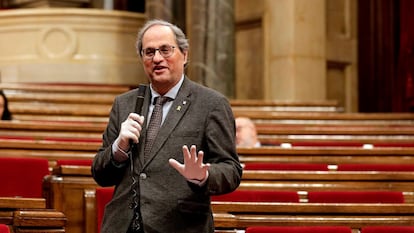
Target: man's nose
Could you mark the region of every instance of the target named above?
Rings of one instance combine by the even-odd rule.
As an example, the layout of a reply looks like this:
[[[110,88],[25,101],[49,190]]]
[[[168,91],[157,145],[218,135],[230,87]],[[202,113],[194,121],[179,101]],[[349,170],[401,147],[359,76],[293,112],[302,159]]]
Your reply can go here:
[[[159,50],[156,50],[153,57],[153,60],[156,61],[164,59],[164,58],[161,54]]]

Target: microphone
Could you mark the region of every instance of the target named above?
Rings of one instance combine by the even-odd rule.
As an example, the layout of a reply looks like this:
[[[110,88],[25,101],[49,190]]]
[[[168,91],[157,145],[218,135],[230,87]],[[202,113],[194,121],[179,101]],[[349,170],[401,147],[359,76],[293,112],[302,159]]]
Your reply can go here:
[[[142,84],[140,84],[138,89],[137,102],[136,100],[135,113],[138,113],[136,114],[141,115],[143,102],[144,102],[145,94],[147,87],[146,85]],[[132,146],[136,146],[137,143],[133,143],[131,139],[130,142],[130,143]]]
[[[141,115],[141,111],[144,99],[147,86],[143,84],[140,84],[139,86],[137,100],[135,108],[135,113]]]

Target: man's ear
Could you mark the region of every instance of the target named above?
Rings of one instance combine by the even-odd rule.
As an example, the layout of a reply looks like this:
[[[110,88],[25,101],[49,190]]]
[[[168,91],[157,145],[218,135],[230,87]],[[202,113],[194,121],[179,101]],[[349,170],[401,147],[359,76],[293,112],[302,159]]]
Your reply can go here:
[[[184,64],[187,64],[188,62],[188,50],[184,51],[183,50],[184,60]]]

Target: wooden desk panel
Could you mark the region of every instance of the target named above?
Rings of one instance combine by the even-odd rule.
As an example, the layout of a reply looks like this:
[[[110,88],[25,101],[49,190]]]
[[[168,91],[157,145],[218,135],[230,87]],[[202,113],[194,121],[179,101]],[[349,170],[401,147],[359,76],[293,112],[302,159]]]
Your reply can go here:
[[[42,198],[38,198],[0,197],[0,223],[6,224],[12,227],[14,233],[64,233],[67,219],[63,213],[53,209],[46,208],[46,200]]]

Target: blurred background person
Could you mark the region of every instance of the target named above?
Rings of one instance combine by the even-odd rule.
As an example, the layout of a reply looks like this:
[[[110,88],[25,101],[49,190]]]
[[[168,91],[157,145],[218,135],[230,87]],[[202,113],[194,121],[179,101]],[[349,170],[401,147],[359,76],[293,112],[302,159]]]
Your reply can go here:
[[[235,119],[236,129],[236,146],[241,147],[260,147],[261,145],[260,141],[258,139],[257,131],[254,122],[250,119],[246,117],[238,117]]]
[[[6,96],[2,90],[0,90],[0,112],[1,120],[11,120],[12,118],[11,112],[9,110],[8,105],[8,101]]]

